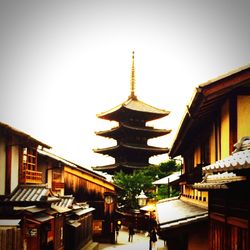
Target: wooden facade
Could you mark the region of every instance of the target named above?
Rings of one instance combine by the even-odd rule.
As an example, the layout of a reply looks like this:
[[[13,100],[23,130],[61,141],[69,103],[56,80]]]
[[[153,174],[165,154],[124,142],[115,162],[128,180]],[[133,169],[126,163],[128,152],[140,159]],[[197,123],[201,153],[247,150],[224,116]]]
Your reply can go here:
[[[54,193],[64,196],[74,194],[74,202],[79,203],[87,203],[90,207],[94,209],[91,213],[91,234],[86,238],[91,238],[92,240],[101,242],[102,241],[113,242],[115,236],[114,221],[114,217],[116,206],[116,186],[106,180],[106,178],[99,174],[93,171],[82,167],[74,163],[70,162],[47,151],[43,150],[38,150],[39,155],[38,160],[40,168],[46,169],[46,172],[48,181],[48,185]],[[67,226],[69,232],[73,235],[77,232],[82,231],[79,229],[75,229],[75,224],[68,223]],[[110,205],[105,202],[105,196],[107,193],[114,197],[113,201]],[[83,224],[88,227],[86,223],[79,218],[78,223]],[[84,237],[79,236],[83,241],[85,241]]]
[[[95,221],[105,221],[108,214],[110,219],[108,235],[102,226],[99,234],[106,239],[108,238],[113,239],[113,215],[115,208],[115,203],[109,204],[105,204],[105,193],[112,193],[115,198],[115,187],[102,176],[79,166],[60,157],[54,155],[44,148],[51,149],[49,146],[14,128],[6,124],[0,123],[0,173],[3,178],[0,183],[0,225],[1,240],[0,249],[3,245],[5,249],[24,249],[63,250],[72,249],[73,244],[75,250],[80,249],[93,240],[93,226],[96,226]],[[21,220],[20,225],[10,226],[1,223],[15,219]],[[93,216],[93,210],[102,209],[101,220],[97,211]],[[95,203],[103,205],[96,208],[92,207]]]
[[[19,220],[0,220],[0,249],[3,250],[18,250],[22,249],[22,232],[19,224],[15,222]]]
[[[222,249],[239,249],[246,250],[250,248],[249,233],[249,212],[250,214],[249,205],[249,198],[246,193],[246,187],[242,187],[232,188],[232,186],[230,190],[213,190],[209,191],[210,217],[210,247],[217,250]]]
[[[207,178],[203,179],[205,173],[210,174],[206,170],[207,166],[213,165],[210,170],[211,172],[222,173],[230,170],[232,174],[244,176],[244,180],[249,180],[249,172],[247,169],[241,170],[236,167],[220,169],[220,160],[225,159],[231,155],[234,150],[234,144],[239,141],[242,137],[250,135],[250,66],[248,65],[200,85],[197,89],[186,113],[170,152],[170,157],[182,156],[184,160],[183,174],[180,179],[180,183],[182,190],[181,199],[200,206],[204,205],[208,205],[209,219],[208,238],[209,236],[209,248],[214,250],[231,249],[249,249],[249,216],[250,212],[249,207],[249,182],[235,183],[229,186],[220,183],[215,185],[208,184],[204,187]]]
[[[83,201],[87,202],[91,207],[96,208],[93,212],[93,240],[100,242],[115,242],[115,222],[116,200],[116,187],[112,183],[108,182],[105,178],[98,174],[94,173],[91,174],[79,168],[78,169],[67,167],[65,167],[64,172],[65,190],[65,194],[74,193],[75,199],[80,202]],[[112,199],[112,203],[104,201],[107,194],[111,195]]]
[[[51,147],[33,138],[29,135],[22,132],[6,124],[0,122],[0,174],[4,177],[0,185],[0,196],[9,194],[16,188],[18,184],[27,184],[25,183],[34,184],[38,184],[42,183],[42,173],[37,168],[37,155],[36,151],[38,146],[46,148],[50,148]]]

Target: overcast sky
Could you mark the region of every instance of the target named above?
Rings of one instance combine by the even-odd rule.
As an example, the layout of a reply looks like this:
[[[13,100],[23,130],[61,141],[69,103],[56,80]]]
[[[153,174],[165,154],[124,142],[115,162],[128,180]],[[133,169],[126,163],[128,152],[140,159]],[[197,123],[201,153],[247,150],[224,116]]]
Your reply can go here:
[[[250,34],[249,30],[250,18],[250,1],[238,1],[220,0],[215,1],[187,0],[141,0],[125,1],[117,0],[61,1],[49,0],[16,1],[4,0],[0,2],[0,120],[25,132],[51,146],[56,154],[86,167],[106,164],[112,162],[111,158],[93,153],[92,149],[115,144],[109,140],[96,137],[95,131],[111,128],[112,124],[97,118],[96,114],[114,107],[127,99],[130,89],[131,53],[135,50],[136,93],[139,99],[153,106],[171,111],[170,115],[158,122],[152,124],[157,128],[173,129],[171,134],[150,142],[154,146],[171,147],[179,125],[195,88],[200,84],[250,62]],[[160,157],[152,157],[151,162],[156,163],[168,158],[164,155]]]

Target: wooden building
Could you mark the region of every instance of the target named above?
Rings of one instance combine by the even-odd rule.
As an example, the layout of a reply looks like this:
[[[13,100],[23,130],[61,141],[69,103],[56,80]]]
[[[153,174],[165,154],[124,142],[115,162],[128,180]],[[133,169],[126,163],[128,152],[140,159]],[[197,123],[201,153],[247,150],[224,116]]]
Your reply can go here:
[[[63,236],[64,248],[65,250],[70,249],[79,249],[81,248],[93,240],[93,226],[92,228],[93,220],[93,211],[95,210],[83,197],[81,200],[77,200],[74,193],[70,193],[66,191],[67,182],[65,178],[66,173],[65,170],[70,167],[77,169],[78,167],[77,165],[71,162],[48,151],[44,150],[38,150],[38,159],[39,167],[44,170],[45,176],[45,180],[47,180],[47,184],[48,186],[55,196],[60,198],[60,201],[51,205],[51,208],[59,213],[59,216],[56,217],[59,221],[59,217],[60,217],[64,226],[63,231],[64,238]]]
[[[192,207],[191,211],[175,218],[176,219],[159,217],[159,229],[162,237],[166,237],[170,245],[169,249],[249,249],[249,170],[248,160],[239,159],[233,162],[221,165],[221,160],[225,159],[227,161],[234,149],[234,144],[244,137],[250,135],[250,66],[248,65],[209,81],[198,86],[189,105],[169,154],[173,158],[177,156],[182,156],[184,161],[183,173],[180,177],[181,195],[176,201],[167,201],[159,206],[172,208],[176,205],[174,211],[178,212],[187,204]],[[208,221],[206,215],[201,213],[195,214],[195,208],[208,208]],[[208,184],[219,177],[225,178],[226,184],[216,180],[218,185]],[[232,173],[219,176],[215,174],[227,171]],[[204,174],[212,174],[212,177],[208,176],[203,180]],[[187,230],[181,224],[187,225],[191,228]],[[174,239],[179,239],[178,244],[174,244]]]
[[[50,147],[27,134],[20,131],[4,123],[0,123],[0,171],[2,179],[0,183],[0,241],[4,249],[25,249],[29,250],[48,249],[60,250],[65,249],[80,249],[93,241],[93,238],[97,236],[112,240],[114,239],[113,219],[115,204],[115,187],[102,176],[55,155],[49,152]],[[109,218],[109,222],[104,223],[105,217]]]
[[[22,239],[15,244],[13,240],[8,234],[9,224],[8,227],[1,226],[2,235],[7,232],[5,240],[6,247],[12,244],[18,249],[26,248],[27,249],[40,249],[40,245],[45,247],[45,241],[49,244],[47,241],[47,231],[41,234],[37,227],[33,232],[31,242],[29,239],[28,229],[30,225],[26,219],[26,213],[25,209],[29,206],[37,206],[41,205],[44,207],[50,206],[52,200],[49,201],[49,190],[42,183],[42,172],[38,170],[37,163],[37,148],[40,147],[50,148],[51,147],[37,140],[29,135],[6,124],[0,122],[0,171],[2,179],[0,183],[0,192],[1,196],[0,205],[0,217],[1,221],[8,221],[19,220],[19,226],[13,224],[12,229],[20,234],[17,237]],[[48,216],[41,221],[34,219],[35,223],[46,226],[45,225],[52,218]],[[58,200],[56,197],[54,201]],[[1,239],[3,243],[5,241]]]
[[[209,206],[210,228],[210,235],[209,237],[210,249],[218,250],[227,249],[237,249],[246,250],[250,249],[250,215],[250,200],[249,196],[250,178],[250,136],[242,138],[236,145],[240,145],[231,155],[210,165],[203,167],[203,172],[205,175],[202,182],[194,184],[194,187],[199,190],[207,190],[209,193]]]
[[[149,165],[149,158],[156,155],[163,154],[168,152],[168,148],[163,148],[151,146],[147,144],[148,139],[155,138],[170,133],[171,130],[161,129],[157,129],[146,125],[147,122],[167,116],[169,112],[149,105],[139,100],[135,94],[135,80],[134,57],[134,52],[133,54],[132,61],[131,84],[131,91],[130,95],[126,101],[117,106],[112,109],[97,115],[98,118],[117,122],[117,126],[109,130],[96,132],[97,135],[113,139],[117,141],[117,145],[108,148],[94,149],[94,152],[110,156],[114,158],[115,160],[114,164],[103,166],[97,166],[92,169],[102,171],[112,174],[121,170],[127,173],[131,173],[136,169],[141,169]]]
[[[117,187],[112,183],[106,180],[104,176],[90,169],[84,168],[79,165],[66,160],[45,150],[39,150],[38,153],[39,157],[38,158],[39,164],[44,170],[45,168],[49,186],[53,192],[61,196],[67,196],[73,194],[74,198],[74,202],[83,206],[87,204],[92,209],[87,212],[92,214],[85,221],[79,220],[73,224],[68,223],[67,225],[72,228],[67,231],[74,232],[73,227],[77,227],[88,228],[90,234],[86,234],[87,238],[84,241],[92,240],[100,242],[115,242],[115,230],[114,226],[115,222],[116,196]],[[73,219],[69,217],[69,221]],[[80,225],[78,221],[82,221]]]

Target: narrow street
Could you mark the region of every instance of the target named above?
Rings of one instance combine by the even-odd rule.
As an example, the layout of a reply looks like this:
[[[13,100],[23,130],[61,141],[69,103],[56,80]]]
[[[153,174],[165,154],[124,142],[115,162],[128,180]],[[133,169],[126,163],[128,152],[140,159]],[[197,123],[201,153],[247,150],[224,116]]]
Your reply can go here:
[[[128,242],[128,232],[126,228],[122,228],[119,232],[118,238],[116,244],[112,244],[100,243],[99,246],[98,250],[102,250],[102,249],[106,250],[117,249],[123,250],[122,249],[126,250],[130,249],[141,250],[148,250],[149,248],[149,237],[147,237],[146,238],[145,233],[138,232],[134,235],[133,240],[133,242]],[[152,247],[152,250],[167,250],[166,246],[165,248],[163,240],[158,239],[156,243],[155,248]]]

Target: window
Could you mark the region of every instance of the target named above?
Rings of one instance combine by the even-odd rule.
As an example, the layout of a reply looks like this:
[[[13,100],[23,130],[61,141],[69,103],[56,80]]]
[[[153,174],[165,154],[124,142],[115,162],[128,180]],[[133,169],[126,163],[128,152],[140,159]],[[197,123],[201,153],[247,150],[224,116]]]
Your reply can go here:
[[[21,149],[21,157],[20,170],[20,183],[41,183],[42,181],[42,173],[38,171],[37,170],[37,149],[25,147]]]

